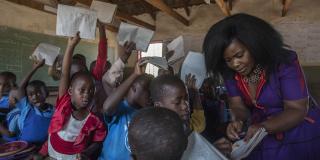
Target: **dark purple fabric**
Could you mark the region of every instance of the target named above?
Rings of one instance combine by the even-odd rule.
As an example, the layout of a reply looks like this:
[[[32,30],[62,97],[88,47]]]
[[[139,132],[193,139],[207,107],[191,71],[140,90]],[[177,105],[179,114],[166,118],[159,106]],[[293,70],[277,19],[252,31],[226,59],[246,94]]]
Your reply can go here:
[[[252,152],[246,159],[253,160],[288,160],[313,160],[320,159],[320,152],[318,151],[320,146],[320,112],[318,106],[310,106],[307,117],[313,119],[314,123],[305,120],[300,124],[298,126],[283,133],[283,140],[276,139],[276,135],[267,135],[263,140]],[[299,64],[296,54],[292,54],[291,61],[292,63],[280,66],[278,72],[271,74],[267,82],[263,87],[257,100],[257,104],[264,107],[265,110],[254,107],[250,107],[252,120],[257,123],[265,121],[268,117],[276,115],[283,111],[283,100],[296,100],[309,97],[308,92],[303,73]],[[225,83],[229,96],[240,96],[244,99],[244,95],[238,87],[237,82],[234,78],[233,80],[226,80]]]

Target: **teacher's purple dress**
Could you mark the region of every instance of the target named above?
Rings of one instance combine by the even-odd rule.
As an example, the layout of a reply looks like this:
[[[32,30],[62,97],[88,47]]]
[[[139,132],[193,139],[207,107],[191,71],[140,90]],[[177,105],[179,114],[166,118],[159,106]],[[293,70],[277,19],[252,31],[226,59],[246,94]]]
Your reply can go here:
[[[239,74],[235,75],[234,79],[225,80],[225,84],[227,88],[229,96],[241,96],[243,101],[250,110],[251,112],[251,119],[252,123],[259,123],[265,121],[265,120],[282,112],[284,108],[283,100],[297,100],[309,97],[309,95],[302,71],[295,53],[292,53],[290,58],[292,63],[280,65],[277,72],[271,74],[268,80],[265,80],[263,73],[257,88],[256,102],[251,100],[248,94],[248,89],[247,85]],[[320,112],[318,107],[314,103],[310,103],[309,110],[305,120],[295,127],[287,131],[280,133],[267,135],[255,149],[251,153],[246,159],[251,160],[320,160]]]

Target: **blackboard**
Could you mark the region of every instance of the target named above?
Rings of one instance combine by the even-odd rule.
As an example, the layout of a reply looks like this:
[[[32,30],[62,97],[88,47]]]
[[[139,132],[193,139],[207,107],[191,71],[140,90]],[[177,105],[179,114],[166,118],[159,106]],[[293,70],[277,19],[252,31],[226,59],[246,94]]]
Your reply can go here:
[[[36,46],[41,42],[52,44],[61,47],[60,53],[63,55],[67,44],[67,37],[61,37],[53,36],[31,32],[24,31],[4,26],[0,26],[0,71],[11,71],[17,75],[17,82],[19,83],[22,78],[31,70],[32,66],[32,62],[29,58]],[[91,62],[96,59],[98,48],[98,44],[89,42],[82,41],[78,45],[75,50],[74,54],[79,53],[85,55],[87,59],[87,67]],[[57,86],[58,82],[53,80],[52,78],[48,76],[48,67],[46,66],[37,71],[33,78],[44,81],[48,86]],[[113,60],[114,52],[114,48],[108,48],[108,59]]]

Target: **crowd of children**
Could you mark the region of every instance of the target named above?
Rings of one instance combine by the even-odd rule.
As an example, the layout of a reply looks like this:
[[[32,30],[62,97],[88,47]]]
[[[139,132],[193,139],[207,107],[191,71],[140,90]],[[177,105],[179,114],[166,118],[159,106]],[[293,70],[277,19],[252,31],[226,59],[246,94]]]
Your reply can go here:
[[[50,93],[45,83],[39,80],[30,81],[35,72],[45,64],[45,60],[35,61],[31,70],[17,86],[15,74],[6,71],[0,73],[0,127],[1,143],[20,141],[24,141],[36,148],[30,153],[29,158],[38,159],[44,159],[49,158],[61,160],[88,159],[111,160],[127,160],[131,159],[140,160],[191,160],[195,159],[204,160],[210,159],[222,153],[225,157],[229,157],[232,149],[232,144],[227,137],[238,136],[239,126],[227,126],[229,121],[227,95],[225,87],[211,78],[206,79],[199,90],[196,86],[197,77],[189,74],[184,78],[185,82],[175,75],[171,66],[168,70],[159,69],[159,75],[155,77],[144,72],[145,65],[144,60],[138,60],[135,65],[134,70],[128,77],[124,78],[124,66],[135,47],[135,42],[126,42],[119,53],[119,57],[113,65],[107,61],[107,40],[104,25],[98,21],[100,37],[97,60],[93,61],[88,69],[86,65],[86,57],[80,54],[74,54],[74,50],[80,41],[79,32],[73,37],[69,37],[67,47],[63,56],[59,56],[54,63],[53,68],[55,79],[59,79],[58,94],[56,102],[54,106],[45,102]],[[234,89],[238,97],[240,91]],[[213,58],[207,53],[207,58]],[[206,41],[210,41],[210,34]],[[242,101],[238,101],[243,106]]]

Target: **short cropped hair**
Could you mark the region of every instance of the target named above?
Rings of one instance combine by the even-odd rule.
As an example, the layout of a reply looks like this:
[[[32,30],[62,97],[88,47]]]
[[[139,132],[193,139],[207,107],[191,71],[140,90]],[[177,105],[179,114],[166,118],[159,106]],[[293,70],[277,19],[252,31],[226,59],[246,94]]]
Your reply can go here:
[[[30,87],[38,88],[42,88],[45,92],[47,98],[49,95],[49,91],[46,85],[43,81],[39,80],[34,80],[30,82],[29,82],[27,86],[27,88]]]
[[[139,110],[133,118],[129,126],[128,133],[128,138],[131,150],[132,156],[138,160],[180,160],[187,146],[188,140],[183,128],[183,123],[179,116],[174,112],[168,109],[159,107],[152,107]]]
[[[159,101],[166,93],[165,86],[170,86],[185,87],[184,82],[179,78],[175,76],[171,75],[163,75],[156,77],[151,83],[150,87],[151,93],[151,97],[154,102],[157,101]]]

